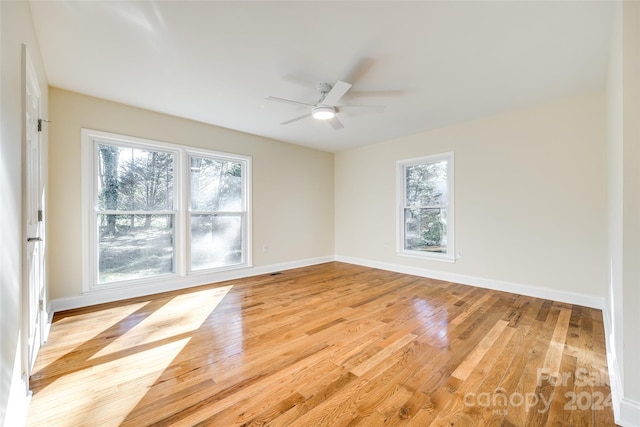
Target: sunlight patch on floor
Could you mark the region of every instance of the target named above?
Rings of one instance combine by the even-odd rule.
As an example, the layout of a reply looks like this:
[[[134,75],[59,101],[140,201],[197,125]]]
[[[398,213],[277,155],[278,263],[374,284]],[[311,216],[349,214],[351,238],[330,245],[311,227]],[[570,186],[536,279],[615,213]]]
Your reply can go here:
[[[39,411],[35,404],[31,409],[31,414],[48,413],[48,420],[37,420],[35,416],[30,420],[38,425],[42,422],[48,425],[119,425],[126,415],[134,408],[164,371],[187,344],[190,337],[164,345],[155,347],[147,351],[120,358],[63,376],[41,391],[37,404],[46,405],[46,411]],[[90,378],[101,377],[99,385],[88,388],[82,383]],[[127,393],[119,393],[122,388],[127,388]],[[55,407],[61,407],[60,411],[56,411]]]
[[[85,328],[89,330],[74,337],[72,346],[67,346],[67,360],[52,358],[50,363],[62,363],[77,364],[77,370],[71,369],[40,390],[38,398],[31,407],[31,425],[119,425],[137,405],[190,341],[194,333],[218,306],[233,286],[222,287],[187,293],[173,298],[85,360],[80,352],[76,360],[69,356],[69,352],[78,351],[78,344],[95,337],[97,328]],[[123,321],[144,307],[144,303],[124,306],[118,314]],[[48,413],[48,419],[37,419],[37,413]],[[60,321],[73,322],[72,317]],[[64,342],[66,337],[59,337],[60,342]],[[47,406],[40,411],[38,405]],[[101,378],[97,383],[94,378]],[[85,339],[79,340],[79,335]]]
[[[102,318],[111,322],[117,317],[119,322],[125,319],[148,304],[148,300],[143,302],[126,304],[120,307],[107,309],[87,314],[77,315],[66,317],[55,321],[55,327],[51,328],[45,348],[41,349],[33,369],[32,375],[37,374],[43,370],[63,356],[84,343],[94,338],[104,330],[105,324],[100,322]],[[73,329],[73,333],[69,332]]]
[[[217,307],[233,286],[229,285],[224,287],[204,290],[177,296],[167,304],[157,310],[127,332],[93,355],[90,359],[95,359],[116,353],[129,350],[137,346],[143,346],[168,340],[177,339],[182,335],[192,332],[198,329],[206,319]]]

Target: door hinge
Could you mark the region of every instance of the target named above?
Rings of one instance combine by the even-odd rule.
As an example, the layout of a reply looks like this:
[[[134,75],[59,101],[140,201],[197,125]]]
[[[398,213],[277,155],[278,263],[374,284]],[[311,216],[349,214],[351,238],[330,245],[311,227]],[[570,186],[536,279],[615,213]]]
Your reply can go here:
[[[45,119],[43,119],[39,118],[38,121],[37,127],[37,131],[40,132],[42,131],[42,123],[44,122],[49,123],[52,121]]]
[[[38,210],[37,214],[37,218],[38,222],[42,222],[43,220],[43,212],[40,208],[40,210]]]

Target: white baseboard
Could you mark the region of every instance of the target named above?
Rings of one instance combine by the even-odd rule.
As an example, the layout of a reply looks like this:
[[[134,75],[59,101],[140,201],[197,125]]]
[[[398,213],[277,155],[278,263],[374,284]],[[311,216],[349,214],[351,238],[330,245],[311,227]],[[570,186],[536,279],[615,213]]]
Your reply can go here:
[[[522,284],[459,274],[383,262],[369,260],[345,256],[336,255],[335,260],[338,261],[391,271],[423,277],[463,284],[539,298],[600,309],[604,309],[604,298],[585,294],[571,292],[555,289],[543,288]]]
[[[178,278],[169,285],[158,285],[152,284],[129,289],[123,288],[91,292],[76,296],[54,299],[50,301],[49,310],[52,314],[56,312],[110,302],[187,288],[213,283],[244,278],[286,270],[314,265],[334,261],[334,256],[319,257],[243,269],[220,272],[210,274],[196,275],[183,278]]]
[[[626,398],[622,398],[620,405],[620,412],[618,417],[616,417],[616,423],[624,427],[640,427],[640,403],[634,401]]]
[[[640,403],[625,397],[622,382],[621,374],[615,347],[612,324],[612,319],[609,307],[605,306],[603,310],[603,317],[605,333],[605,339],[607,355],[607,362],[610,380],[610,386],[612,397],[614,415],[616,424],[625,427],[640,427]]]
[[[238,270],[233,270],[205,275],[198,275],[177,279],[170,285],[150,285],[137,287],[132,289],[124,288],[91,292],[76,296],[50,300],[49,309],[50,314],[60,311],[153,294],[192,287],[206,284],[238,279],[333,261],[337,261],[402,273],[502,291],[600,309],[604,309],[604,298],[583,294],[558,290],[472,276],[369,260],[346,256],[336,255],[293,261]]]

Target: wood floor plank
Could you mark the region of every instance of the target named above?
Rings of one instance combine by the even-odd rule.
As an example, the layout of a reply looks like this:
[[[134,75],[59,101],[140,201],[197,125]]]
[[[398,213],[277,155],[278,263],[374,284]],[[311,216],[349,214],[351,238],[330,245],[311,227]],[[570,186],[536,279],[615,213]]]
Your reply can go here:
[[[329,263],[63,312],[55,314],[48,342],[41,348],[30,383],[33,391],[27,425],[32,426],[345,426],[405,426],[548,425],[613,426],[602,318],[600,310],[337,262]]]
[[[464,361],[460,364],[451,375],[463,381],[465,381],[471,373],[477,366],[479,362],[494,344],[496,340],[510,323],[503,321],[498,321],[494,326],[483,338],[478,345],[474,348],[472,352],[468,354]]]
[[[461,416],[469,416],[464,412],[471,412],[477,415],[477,410],[472,409],[477,405],[482,404],[478,390],[480,386],[491,372],[496,362],[502,358],[502,353],[506,345],[510,342],[515,330],[514,328],[505,328],[481,360],[479,360],[476,367],[464,381],[461,381],[452,375],[448,380],[444,388],[453,391],[453,395],[442,408],[437,415],[437,419],[453,422]]]

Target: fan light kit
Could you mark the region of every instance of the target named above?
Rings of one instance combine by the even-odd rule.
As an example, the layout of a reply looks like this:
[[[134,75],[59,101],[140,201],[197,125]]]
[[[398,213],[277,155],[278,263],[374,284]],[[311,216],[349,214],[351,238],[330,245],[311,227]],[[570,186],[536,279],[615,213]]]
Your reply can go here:
[[[378,106],[352,105],[338,105],[342,97],[349,91],[352,86],[351,84],[343,81],[337,81],[333,86],[328,83],[320,83],[317,88],[320,93],[320,99],[314,104],[307,103],[288,99],[269,96],[267,100],[285,103],[295,105],[299,107],[302,106],[312,109],[305,114],[286,121],[280,124],[285,125],[310,117],[316,119],[325,121],[331,125],[335,131],[344,128],[342,122],[335,116],[344,110],[353,111],[361,111],[380,112],[384,110],[384,107]]]
[[[313,108],[312,113],[313,118],[321,120],[326,120],[331,119],[335,117],[335,107],[321,105]]]

